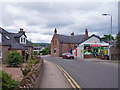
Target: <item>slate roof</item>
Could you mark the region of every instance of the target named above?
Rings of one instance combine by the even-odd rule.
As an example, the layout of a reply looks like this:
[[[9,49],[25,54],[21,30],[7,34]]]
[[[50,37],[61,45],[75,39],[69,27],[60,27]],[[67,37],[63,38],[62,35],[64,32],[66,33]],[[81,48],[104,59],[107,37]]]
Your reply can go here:
[[[22,50],[26,50],[27,48],[25,47],[29,46],[27,47],[32,47],[31,43],[27,40],[26,39],[26,44],[20,44],[19,41],[19,37],[23,35],[27,36],[24,34],[26,33],[12,33],[8,32],[2,28],[0,26],[0,33],[2,33],[2,45],[4,46],[8,45],[6,46],[10,46],[10,49],[15,49]],[[6,36],[9,37],[7,40]]]
[[[85,39],[85,35],[73,35],[69,36],[57,34],[57,36],[58,40],[62,43],[80,43],[81,42]]]

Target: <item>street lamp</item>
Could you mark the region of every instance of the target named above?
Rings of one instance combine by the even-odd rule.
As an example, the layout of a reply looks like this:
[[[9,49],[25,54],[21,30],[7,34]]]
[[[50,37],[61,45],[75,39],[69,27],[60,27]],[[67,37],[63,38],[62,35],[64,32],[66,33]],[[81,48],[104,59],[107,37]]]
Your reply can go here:
[[[110,16],[111,18],[111,33],[110,38],[111,36],[111,42],[112,40],[112,15],[108,14],[101,14],[105,16]]]

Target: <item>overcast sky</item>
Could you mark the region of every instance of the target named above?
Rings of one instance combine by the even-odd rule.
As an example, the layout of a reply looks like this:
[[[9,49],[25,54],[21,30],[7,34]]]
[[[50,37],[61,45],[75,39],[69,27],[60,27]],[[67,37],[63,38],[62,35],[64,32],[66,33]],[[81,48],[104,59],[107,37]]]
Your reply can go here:
[[[73,33],[74,31],[75,35],[84,34],[86,27],[88,30],[88,34],[90,35],[95,34],[101,36],[102,36],[105,34],[110,34],[110,16],[104,16],[101,14],[106,13],[111,14],[113,18],[113,34],[115,37],[118,31],[118,3],[116,0],[113,2],[28,2],[30,1],[24,2],[2,2],[0,5],[1,5],[0,14],[2,21],[1,23],[0,21],[0,27],[1,27],[10,32],[18,32],[19,30],[19,28],[23,28],[27,34],[28,40],[31,40],[32,42],[43,43],[50,43],[53,35],[54,33],[54,28],[56,27],[58,31],[57,33],[60,34],[70,35],[72,31]]]

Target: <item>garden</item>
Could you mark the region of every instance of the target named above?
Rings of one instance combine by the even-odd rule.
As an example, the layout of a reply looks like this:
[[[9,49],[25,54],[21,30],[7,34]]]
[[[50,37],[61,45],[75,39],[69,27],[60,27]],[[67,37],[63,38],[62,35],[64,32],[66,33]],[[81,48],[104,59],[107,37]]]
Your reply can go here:
[[[1,74],[0,75],[0,81],[2,78],[2,82],[0,84],[2,83],[2,90],[6,90],[10,89],[8,90],[13,90],[18,84],[19,86],[20,81],[26,76],[28,75],[28,74],[37,63],[39,63],[39,59],[35,56],[30,58],[31,59],[25,60],[23,60],[23,58],[21,54],[19,52],[15,51],[12,51],[8,53],[7,56],[7,64],[2,64],[2,70],[0,70]]]

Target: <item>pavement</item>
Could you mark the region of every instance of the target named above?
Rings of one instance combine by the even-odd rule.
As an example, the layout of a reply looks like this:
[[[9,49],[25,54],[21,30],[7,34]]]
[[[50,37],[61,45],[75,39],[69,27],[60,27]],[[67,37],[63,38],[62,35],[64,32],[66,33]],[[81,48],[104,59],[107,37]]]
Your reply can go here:
[[[57,67],[55,64],[48,61],[44,60],[44,67],[42,79],[41,78],[40,88],[71,88],[71,87],[67,80],[62,73]]]
[[[120,60],[104,60],[96,58],[90,58],[86,59],[82,59],[84,60],[92,62],[102,62],[115,63],[120,63]],[[77,58],[80,59],[82,58]]]

